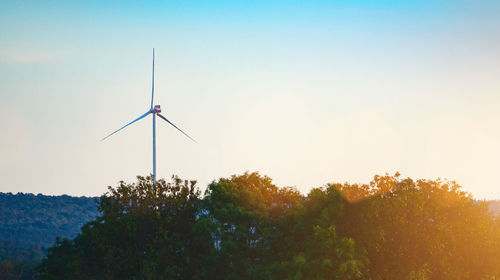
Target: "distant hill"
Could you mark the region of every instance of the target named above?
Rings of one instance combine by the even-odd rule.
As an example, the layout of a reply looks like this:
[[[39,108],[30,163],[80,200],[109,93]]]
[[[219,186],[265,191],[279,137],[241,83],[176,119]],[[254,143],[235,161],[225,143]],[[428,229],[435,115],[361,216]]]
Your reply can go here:
[[[48,248],[55,242],[56,237],[69,238],[75,237],[79,232],[82,225],[92,220],[98,215],[96,197],[74,197],[66,195],[58,196],[49,196],[40,194],[36,195],[32,194],[20,193],[15,194],[9,193],[0,193],[0,247],[29,248],[37,247],[40,248]],[[490,210],[500,216],[500,200],[488,201]]]
[[[98,215],[96,198],[91,197],[51,196],[20,193],[16,194],[8,193],[0,193],[0,279],[35,279],[35,268],[46,253],[48,248],[54,244],[57,237],[72,238],[78,234],[82,225],[92,220]]]
[[[31,248],[33,247],[44,248],[50,247],[55,242],[56,237],[71,238],[75,237],[78,233],[82,225],[92,220],[98,215],[96,198],[92,197],[73,197],[65,195],[59,196],[51,196],[20,193],[15,194],[9,193],[0,193],[0,246],[4,247]]]
[[[500,215],[500,200],[491,200],[493,201],[488,201],[489,205],[489,209],[493,212],[496,214],[494,215]]]

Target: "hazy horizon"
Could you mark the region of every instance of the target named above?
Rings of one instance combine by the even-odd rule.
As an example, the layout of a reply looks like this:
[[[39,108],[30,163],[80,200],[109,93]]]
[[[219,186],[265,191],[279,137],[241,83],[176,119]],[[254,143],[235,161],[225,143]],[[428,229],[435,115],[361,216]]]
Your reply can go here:
[[[133,182],[136,175],[150,175],[152,167],[151,116],[100,143],[101,138],[147,111],[150,103],[152,47],[156,50],[155,104],[161,105],[163,114],[199,142],[194,144],[163,122],[157,122],[157,177],[168,179],[174,173],[185,179],[195,179],[202,189],[212,180],[248,171],[257,171],[272,178],[277,186],[295,186],[303,192],[330,182],[368,183],[375,174],[400,172],[402,177],[417,179],[445,178],[456,181],[477,199],[500,199],[496,173],[500,164],[500,81],[500,3],[493,1],[309,1],[206,2],[144,3],[123,2],[105,4],[95,1],[71,4],[55,1],[47,2],[4,3],[0,15],[0,186],[0,192],[22,192],[94,196],[101,194],[121,180]]]

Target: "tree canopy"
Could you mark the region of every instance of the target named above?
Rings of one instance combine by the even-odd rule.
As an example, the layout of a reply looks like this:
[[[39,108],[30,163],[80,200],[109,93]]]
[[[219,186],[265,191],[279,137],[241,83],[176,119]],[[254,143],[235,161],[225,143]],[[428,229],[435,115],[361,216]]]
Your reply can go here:
[[[97,207],[96,198],[90,197],[72,197],[67,195],[57,196],[37,195],[25,193],[0,193],[0,245],[5,243],[9,246],[19,248],[31,248],[33,245],[41,248],[46,248],[53,245],[57,237],[74,238],[79,232],[81,227],[86,223],[95,219],[98,214]]]
[[[41,279],[339,279],[494,279],[500,277],[500,220],[490,213],[485,203],[475,201],[455,183],[441,180],[416,180],[400,178],[399,174],[378,176],[369,184],[330,184],[313,189],[305,196],[292,187],[278,188],[271,179],[258,173],[245,173],[213,181],[202,195],[194,181],[185,181],[174,176],[170,182],[160,179],[154,187],[152,177],[139,177],[136,183],[120,182],[99,199],[100,216],[82,227],[81,233],[73,239],[58,239],[38,268]]]

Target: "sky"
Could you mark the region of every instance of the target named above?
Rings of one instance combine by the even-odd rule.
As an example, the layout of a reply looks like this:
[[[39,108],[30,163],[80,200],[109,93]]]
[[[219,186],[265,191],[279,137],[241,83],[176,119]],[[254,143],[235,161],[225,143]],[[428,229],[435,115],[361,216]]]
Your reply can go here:
[[[196,180],[202,190],[214,179],[255,170],[270,177],[277,186],[295,186],[304,193],[330,182],[368,183],[374,175],[399,172],[405,178],[454,180],[477,199],[500,199],[500,16],[500,1],[441,1],[73,1],[10,1],[2,4],[0,11],[0,192],[19,192],[97,196],[122,180],[133,183],[135,176],[152,173],[152,120],[148,117],[102,142],[101,138],[147,111],[150,103],[152,47],[156,49],[155,104],[160,104],[164,115],[197,140],[195,144],[160,119],[157,123],[157,177],[168,179],[173,173],[185,179]]]

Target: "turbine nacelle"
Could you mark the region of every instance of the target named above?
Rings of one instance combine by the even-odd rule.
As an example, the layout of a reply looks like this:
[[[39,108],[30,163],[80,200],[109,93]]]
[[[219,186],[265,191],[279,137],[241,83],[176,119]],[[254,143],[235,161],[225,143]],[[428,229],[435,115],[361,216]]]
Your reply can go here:
[[[161,109],[160,105],[155,105],[151,110],[150,112],[153,113],[161,113]]]

